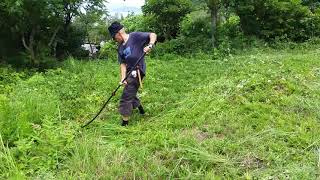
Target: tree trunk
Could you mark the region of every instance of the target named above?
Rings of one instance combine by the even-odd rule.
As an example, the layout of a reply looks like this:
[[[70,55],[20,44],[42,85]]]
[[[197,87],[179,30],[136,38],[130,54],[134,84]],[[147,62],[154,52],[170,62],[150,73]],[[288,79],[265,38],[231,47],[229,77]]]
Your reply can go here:
[[[89,36],[89,35],[88,33],[88,37],[87,37],[89,45],[90,45],[91,58],[94,58],[94,54],[91,42]]]
[[[59,33],[60,26],[58,26],[55,30],[53,34],[50,39],[50,43],[49,41],[48,46],[49,47],[51,51],[51,55],[55,57],[56,57],[56,49],[57,43],[56,38],[58,31]]]
[[[90,52],[89,57],[93,58],[94,55],[92,46],[89,35],[88,26],[89,23],[87,23],[86,26],[86,30],[87,38],[90,48]],[[91,53],[91,57],[90,55]]]
[[[52,49],[52,53],[53,57],[57,57],[56,51],[57,45],[57,41],[54,41]]]
[[[32,30],[29,37],[29,44],[28,46],[25,40],[25,35],[22,36],[22,39],[23,45],[28,52],[29,52],[31,60],[32,65],[38,65],[38,61],[36,59],[34,47],[34,37],[36,33],[37,29],[38,28],[34,26],[32,29]]]
[[[55,30],[52,36],[51,35],[50,42],[48,44],[49,47],[51,47],[53,43],[60,28],[60,26],[58,26]]]
[[[218,10],[217,8],[213,8],[212,10],[211,8],[211,20],[212,36],[212,46],[214,49],[217,45],[216,42],[217,22],[218,14]]]
[[[64,1],[64,13],[65,11],[64,17],[63,34],[64,38],[63,45],[64,49],[66,46],[65,40],[68,39],[69,35],[69,28],[71,24],[72,20],[72,16],[71,7],[72,5],[68,2]],[[67,51],[63,51],[63,54],[67,53],[65,52]]]
[[[68,28],[71,23],[72,17],[72,15],[70,11],[71,11],[71,7],[70,7],[71,5],[67,2],[65,2],[64,4],[65,18],[64,16],[65,22],[64,27],[64,31],[67,32]]]

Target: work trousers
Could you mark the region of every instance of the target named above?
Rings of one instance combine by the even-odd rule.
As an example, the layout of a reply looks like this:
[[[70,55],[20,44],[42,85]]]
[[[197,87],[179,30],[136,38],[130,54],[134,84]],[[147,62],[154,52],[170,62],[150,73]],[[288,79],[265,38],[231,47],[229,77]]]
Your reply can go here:
[[[119,111],[122,116],[129,116],[132,114],[132,110],[140,106],[140,101],[138,97],[137,98],[137,93],[140,85],[138,77],[133,77],[131,74],[127,79],[127,85],[125,85],[123,92],[120,99]],[[143,78],[143,77],[144,76],[140,77]]]

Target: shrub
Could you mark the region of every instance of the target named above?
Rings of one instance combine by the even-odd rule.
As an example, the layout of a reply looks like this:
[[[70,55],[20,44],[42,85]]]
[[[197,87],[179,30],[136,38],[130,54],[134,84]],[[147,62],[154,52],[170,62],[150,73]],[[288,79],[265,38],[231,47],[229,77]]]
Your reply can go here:
[[[171,54],[181,55],[185,55],[198,52],[201,51],[207,51],[211,48],[209,43],[208,42],[208,38],[200,37],[202,36],[195,37],[191,37],[179,36],[178,38],[170,40],[171,41],[166,41],[163,43],[158,43],[153,54],[156,56],[162,56],[168,53]]]
[[[319,17],[316,11],[312,13],[308,6],[301,5],[301,1],[266,1],[258,0],[254,2],[250,1],[237,1],[234,5],[236,12],[240,17],[241,21],[241,27],[246,35],[255,35],[261,38],[272,41],[276,39],[281,40],[292,40],[297,42],[301,42],[307,40],[315,35],[319,35],[320,31],[319,25],[320,25]]]
[[[181,30],[180,32],[182,36],[190,37],[201,36],[210,38],[211,30],[210,23],[210,17],[207,11],[202,10],[200,11],[196,11],[192,12],[185,17],[180,24]]]
[[[126,18],[122,21],[122,23],[125,27],[127,32],[132,32],[136,31],[145,32],[154,32],[157,30],[153,28],[153,24],[156,24],[155,19],[153,15],[143,16],[145,15],[133,15],[135,16],[130,16]]]
[[[179,23],[181,22],[185,15],[191,12],[192,8],[192,2],[189,0],[148,0],[143,7],[142,10],[144,14],[154,16],[154,20],[152,25],[156,31],[155,31],[158,35],[158,36],[163,38],[167,40],[169,40],[178,36],[180,27],[179,28]]]
[[[117,46],[116,42],[115,42],[111,40],[107,42],[101,47],[101,48],[99,52],[99,56],[98,54],[99,59],[104,59],[116,61],[118,57],[117,54]]]

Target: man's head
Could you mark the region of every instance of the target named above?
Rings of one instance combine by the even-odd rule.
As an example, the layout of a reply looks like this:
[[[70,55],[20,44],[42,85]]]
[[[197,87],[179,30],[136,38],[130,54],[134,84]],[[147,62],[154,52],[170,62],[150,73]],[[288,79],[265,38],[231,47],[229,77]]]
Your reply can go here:
[[[122,35],[124,32],[124,26],[122,25],[118,22],[113,22],[108,28],[110,34],[112,38],[118,42],[119,43],[123,42],[123,40],[124,40]]]

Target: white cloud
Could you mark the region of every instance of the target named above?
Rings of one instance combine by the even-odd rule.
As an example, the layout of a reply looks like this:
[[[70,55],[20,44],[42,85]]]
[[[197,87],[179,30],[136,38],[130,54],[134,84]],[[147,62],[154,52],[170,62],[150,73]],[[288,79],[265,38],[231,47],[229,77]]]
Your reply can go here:
[[[127,6],[140,7],[143,5],[144,5],[145,1],[146,0],[105,0],[109,3],[106,4],[111,7]]]
[[[141,13],[141,6],[143,6],[145,2],[145,0],[106,0],[106,5],[111,15],[115,15],[115,13],[122,14],[126,16],[130,10],[130,12],[134,11],[136,13]]]

